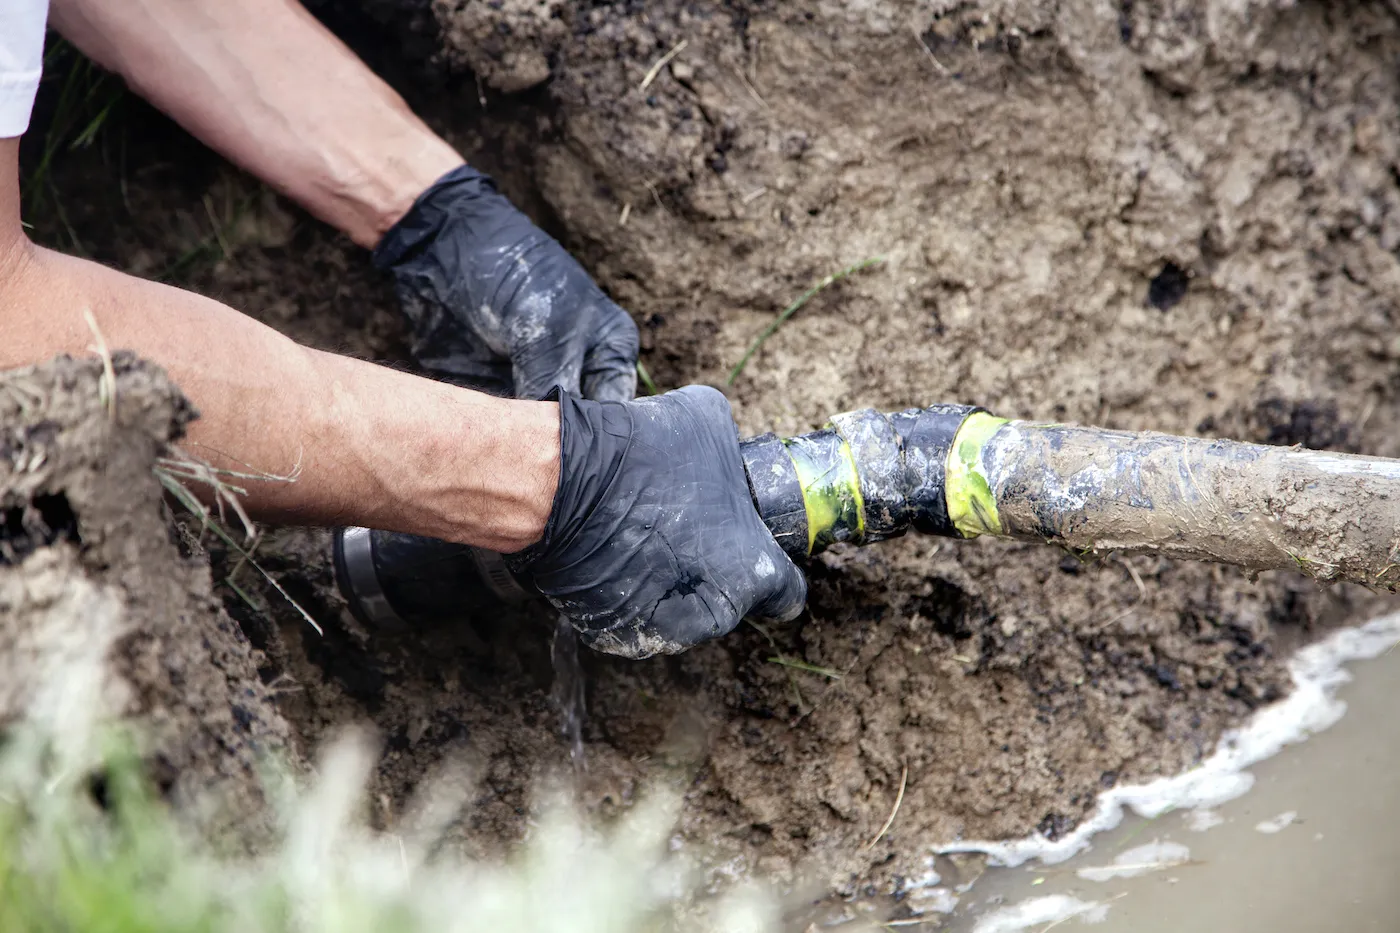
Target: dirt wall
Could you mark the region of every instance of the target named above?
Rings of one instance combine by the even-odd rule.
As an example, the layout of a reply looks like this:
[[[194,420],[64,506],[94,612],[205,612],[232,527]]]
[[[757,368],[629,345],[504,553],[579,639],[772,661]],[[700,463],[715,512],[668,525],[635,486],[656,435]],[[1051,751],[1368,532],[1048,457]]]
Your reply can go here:
[[[536,154],[539,188],[602,280],[643,322],[645,362],[663,385],[721,380],[774,313],[821,276],[871,255],[886,261],[805,307],[756,357],[730,392],[746,430],[803,431],[843,408],[970,401],[1013,416],[1362,448],[1394,455],[1394,337],[1400,204],[1396,183],[1397,22],[1386,4],[1192,3],[879,3],[623,4],[573,8],[548,87],[553,131]],[[885,860],[891,875],[907,869],[923,840],[1057,830],[1072,823],[1101,785],[1187,765],[1209,747],[1222,724],[1278,694],[1278,655],[1364,599],[1272,577],[1252,585],[1230,571],[1141,559],[1088,567],[1041,548],[913,541],[835,557],[819,568],[811,617],[779,637],[785,652],[844,674],[834,682],[767,663],[774,651],[754,632],[693,661],[718,724],[691,829],[702,838],[719,818],[735,851],[774,865],[818,850],[827,865]],[[905,765],[911,774],[899,820],[871,855],[854,854],[886,817]],[[438,5],[446,49],[474,62],[454,26],[464,14]],[[644,90],[647,69],[684,41],[684,47]],[[508,29],[535,5],[506,5],[497,14]],[[595,716],[624,716],[628,705],[596,702]]]
[[[823,293],[773,336],[729,392],[743,430],[805,431],[843,408],[974,401],[1002,414],[1400,455],[1396,403],[1400,108],[1398,22],[1384,2],[860,3],[667,3],[312,4],[400,84],[409,101],[573,249],[642,326],[644,362],[661,385],[722,381],[749,342],[795,295],[826,274],[871,255],[885,262]],[[1099,788],[1183,768],[1208,752],[1222,729],[1287,688],[1281,661],[1296,645],[1383,603],[1361,590],[1140,557],[1089,563],[1038,546],[910,540],[825,556],[811,567],[811,611],[782,630],[741,632],[679,658],[629,664],[591,657],[585,800],[606,815],[657,773],[691,782],[682,836],[728,874],[753,869],[792,879],[802,870],[847,894],[899,896],[938,840],[1062,832],[1086,812]],[[357,628],[332,593],[323,533],[290,532],[268,554],[269,565],[329,629],[322,640],[272,597],[266,615],[239,614],[255,646],[301,686],[281,707],[306,742],[350,718],[377,722],[389,742],[381,783],[384,818],[446,748],[482,755],[488,776],[463,842],[489,850],[522,831],[531,782],[564,760],[548,698],[547,618],[483,619],[479,628],[392,642]],[[94,256],[151,274],[197,246],[206,253],[174,275],[310,343],[392,360],[403,347],[391,296],[358,252],[138,111],[122,205],[115,199],[116,169],[78,153],[55,173],[62,190],[94,190],[68,213]],[[208,204],[246,205],[212,248]],[[905,796],[888,834],[865,849],[890,812],[907,768]],[[684,40],[685,45],[644,89],[649,69]],[[841,676],[812,673],[771,659],[796,660]]]
[[[9,725],[24,716],[44,717],[65,741],[124,720],[136,721],[138,750],[159,788],[221,826],[235,825],[251,837],[263,827],[259,767],[297,762],[288,727],[258,675],[259,658],[211,592],[207,561],[184,556],[161,503],[162,487],[154,471],[160,457],[178,456],[170,446],[195,412],[159,370],[118,354],[109,378],[98,358],[80,361],[65,357],[43,366],[0,373],[0,720]]]

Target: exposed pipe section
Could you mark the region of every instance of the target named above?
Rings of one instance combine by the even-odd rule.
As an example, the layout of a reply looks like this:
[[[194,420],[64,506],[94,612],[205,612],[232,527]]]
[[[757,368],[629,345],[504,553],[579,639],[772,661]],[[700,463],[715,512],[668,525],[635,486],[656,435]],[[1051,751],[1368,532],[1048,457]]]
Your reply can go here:
[[[1152,551],[1172,557],[1214,561],[1256,569],[1295,569],[1323,581],[1349,581],[1392,590],[1400,581],[1400,461],[1308,450],[1164,435],[1010,421],[964,450],[968,472],[984,478],[995,505],[996,534],[1059,544],[1077,552]],[[963,534],[977,530],[969,520]]]
[[[740,443],[754,505],[783,550],[800,561],[840,541],[863,545],[915,531],[952,537],[997,536],[1057,544],[1083,555],[1119,550],[1235,564],[1251,569],[1295,569],[1323,581],[1350,581],[1392,590],[1400,583],[1400,461],[1236,442],[1010,421],[970,406],[941,405],[886,414],[870,409],[837,415],[821,430],[785,439],[769,433]],[[367,623],[386,627],[467,616],[487,603],[529,598],[497,554],[401,534],[342,528],[335,538],[337,577],[354,611]]]

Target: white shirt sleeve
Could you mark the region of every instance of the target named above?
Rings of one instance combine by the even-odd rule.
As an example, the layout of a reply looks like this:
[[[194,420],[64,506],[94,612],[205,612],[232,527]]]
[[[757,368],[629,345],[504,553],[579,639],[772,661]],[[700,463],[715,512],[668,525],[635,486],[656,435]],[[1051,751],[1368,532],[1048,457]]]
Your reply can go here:
[[[21,136],[27,129],[41,74],[46,20],[48,11],[48,0],[0,0],[0,139]]]

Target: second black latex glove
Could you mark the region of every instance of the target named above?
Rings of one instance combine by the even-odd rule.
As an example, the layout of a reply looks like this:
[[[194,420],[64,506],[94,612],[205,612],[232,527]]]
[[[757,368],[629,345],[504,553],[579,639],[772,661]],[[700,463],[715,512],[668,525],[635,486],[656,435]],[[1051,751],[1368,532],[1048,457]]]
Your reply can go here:
[[[526,578],[574,624],[584,642],[599,651],[634,658],[677,652],[730,631],[747,615],[780,621],[796,617],[806,601],[806,584],[802,574],[773,539],[753,505],[740,453],[738,433],[725,397],[712,388],[692,386],[659,396],[623,403],[598,403],[560,394],[561,453],[559,485],[542,541],[507,559],[513,571]]]
[[[558,242],[537,227],[498,192],[491,178],[464,165],[439,179],[382,239],[374,251],[374,264],[393,273],[400,301],[413,326],[413,354],[419,364],[451,381],[503,396],[538,399],[556,385],[593,399],[623,401],[635,395],[638,333],[629,315],[604,295],[591,278]]]

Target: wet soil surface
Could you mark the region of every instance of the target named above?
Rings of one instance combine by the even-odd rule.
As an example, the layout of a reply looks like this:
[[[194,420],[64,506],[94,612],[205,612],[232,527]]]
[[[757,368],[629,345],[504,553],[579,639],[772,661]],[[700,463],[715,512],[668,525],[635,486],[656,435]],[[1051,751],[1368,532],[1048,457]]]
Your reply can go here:
[[[744,432],[808,430],[841,409],[971,401],[1009,415],[1398,455],[1400,244],[1400,27],[1386,3],[823,3],[313,3],[431,122],[572,248],[642,326],[644,362],[661,386],[722,381],[750,341],[790,299],[826,274],[873,255],[884,262],[820,294],[772,338],[728,391]],[[1386,603],[1360,589],[1139,556],[1090,562],[1035,545],[909,539],[814,561],[810,610],[789,627],[749,628],[683,656],[631,664],[590,655],[583,801],[605,816],[659,775],[688,788],[681,835],[725,874],[755,870],[850,895],[896,897],[928,868],[927,846],[943,840],[1064,832],[1114,783],[1178,770],[1204,757],[1223,729],[1286,689],[1282,660],[1297,646]],[[376,804],[385,821],[445,753],[476,756],[484,778],[462,844],[494,852],[523,832],[532,783],[568,763],[550,699],[549,620],[537,611],[397,640],[360,629],[334,592],[325,531],[287,530],[261,549],[264,563],[327,629],[320,638],[273,592],[253,593],[259,612],[227,595],[303,748],[344,722],[375,722],[386,742]],[[127,98],[90,148],[61,152],[29,214],[42,240],[218,297],[306,343],[403,364],[403,332],[389,289],[357,251]],[[903,781],[904,799],[889,832],[869,848]],[[687,45],[642,89],[648,69],[683,40]]]

